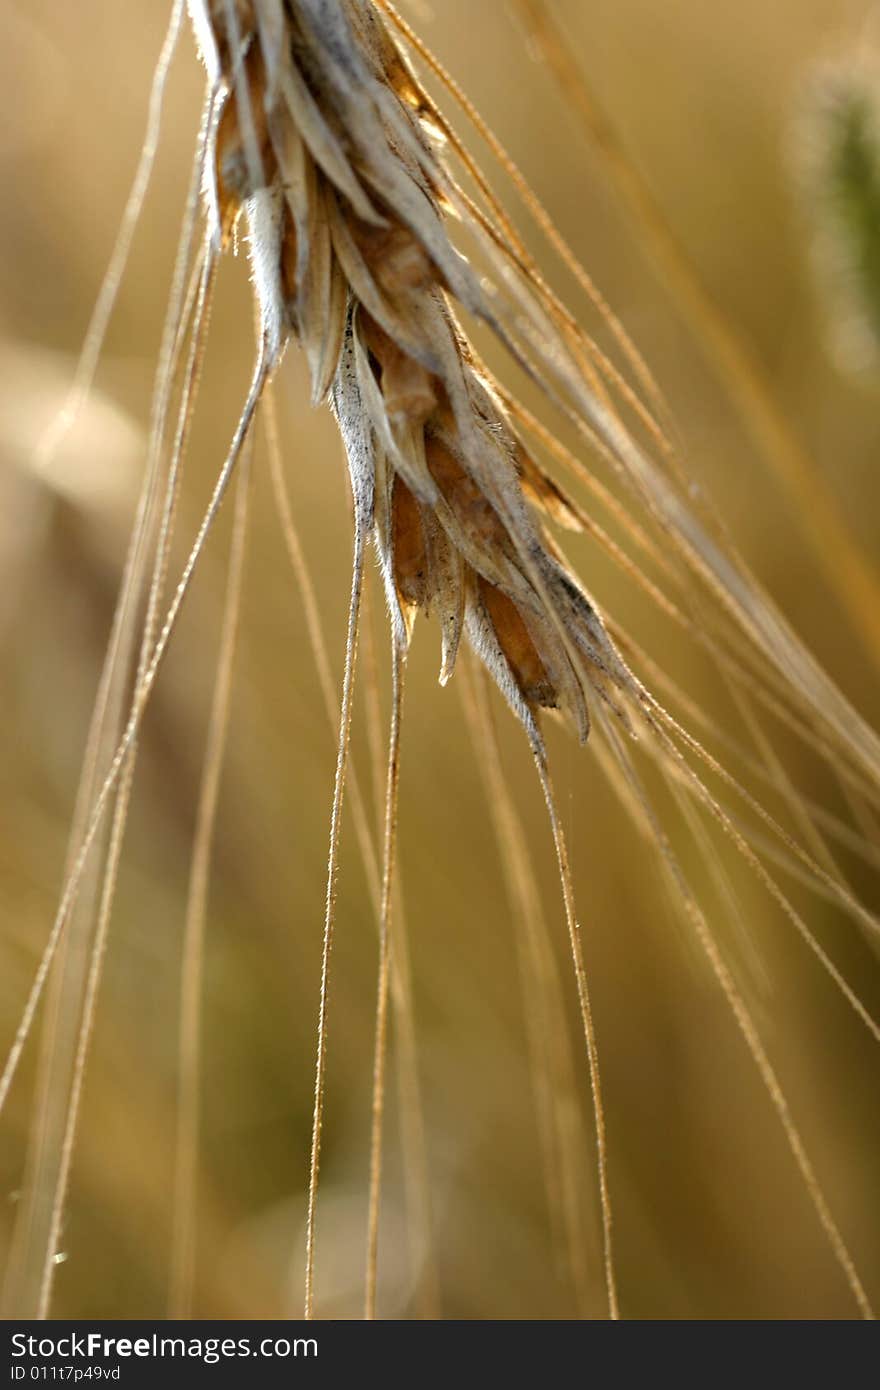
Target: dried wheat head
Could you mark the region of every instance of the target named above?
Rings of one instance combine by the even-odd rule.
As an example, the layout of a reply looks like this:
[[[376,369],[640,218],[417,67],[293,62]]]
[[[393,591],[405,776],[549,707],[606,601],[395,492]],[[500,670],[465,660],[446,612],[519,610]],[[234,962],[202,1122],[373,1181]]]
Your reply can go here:
[[[371,535],[378,554],[398,649],[405,650],[417,611],[434,612],[442,633],[441,683],[451,675],[463,631],[537,745],[540,741],[534,714],[538,706],[561,711],[584,741],[589,731],[588,689],[619,710],[614,688],[629,681],[591,600],[555,553],[540,514],[571,520],[564,496],[526,449],[473,356],[452,303],[493,324],[488,298],[472,269],[450,240],[444,218],[452,200],[431,105],[370,0],[278,0],[190,0],[190,7],[215,96],[207,193],[217,239],[224,244],[242,210],[247,214],[249,246],[268,362],[275,365],[292,335],[307,353],[314,401],[330,399],[345,442],[358,522]]]

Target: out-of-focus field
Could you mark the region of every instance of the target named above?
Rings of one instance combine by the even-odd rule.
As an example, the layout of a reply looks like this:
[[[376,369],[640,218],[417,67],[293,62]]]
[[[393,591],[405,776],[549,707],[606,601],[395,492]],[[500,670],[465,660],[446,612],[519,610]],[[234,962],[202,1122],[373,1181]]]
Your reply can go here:
[[[201,103],[202,75],[187,31],[172,70],[157,168],[91,402],[47,476],[35,467],[36,445],[62,403],[140,149],[149,87],[168,5],[3,0],[0,263],[0,1053],[9,1045],[55,910],[80,760],[144,458],[152,376]],[[611,795],[590,750],[551,730],[551,757],[573,859],[603,1066],[623,1312],[633,1317],[850,1317],[853,1309],[771,1109],[715,987],[670,911],[647,848]],[[297,593],[288,569],[263,454],[257,450],[241,637],[212,883],[206,970],[197,1314],[223,1318],[299,1311],[327,833],[334,753]],[[744,0],[728,8],[681,0],[552,0],[580,61],[712,293],[753,346],[773,389],[865,548],[878,558],[878,391],[839,376],[828,355],[793,166],[797,109],[811,69],[860,41],[872,7],[858,0]],[[413,965],[431,1183],[445,1317],[569,1317],[576,1310],[553,1250],[544,1199],[509,903],[455,680],[441,691],[436,625],[418,625],[406,709],[399,860]],[[54,1307],[58,1317],[163,1315],[168,1287],[181,939],[194,817],[228,548],[228,514],[213,537],[147,717],[84,1103]],[[419,0],[408,13],[503,139],[652,366],[672,405],[694,474],[718,502],[738,547],[854,703],[875,722],[880,708],[870,663],[824,585],[788,500],[753,449],[619,207],[577,124],[501,0]],[[879,1115],[873,1045],[763,893],[739,868],[735,879],[764,970],[744,975],[749,996],[839,1220],[871,1290],[880,1291]],[[351,823],[346,820],[333,986],[317,1273],[319,1313],[356,1316],[361,1304],[377,941]],[[310,410],[303,363],[291,352],[278,379],[286,468],[338,676],[341,671],[350,553],[349,499],[341,450],[328,412]],[[223,265],[171,570],[181,565],[233,426],[250,370],[253,334],[245,258]],[[590,1099],[549,831],[522,735],[498,701],[497,721],[513,791],[527,829],[566,987],[586,1125]],[[619,616],[723,722],[728,708],[711,679],[584,537],[565,546],[603,610]],[[392,1097],[382,1236],[381,1314],[404,1317],[415,1308]],[[0,1131],[0,1248],[9,1247],[40,1049],[33,1038]],[[880,1007],[875,959],[851,927],[794,888],[822,939],[868,1003]],[[384,694],[387,641],[379,602],[371,620]],[[353,749],[367,785],[370,741],[360,708]],[[530,236],[554,284],[577,305],[570,282]],[[590,1273],[602,1308],[598,1223]],[[839,796],[817,775],[810,790],[839,809]],[[689,848],[683,852],[699,886],[705,874]]]

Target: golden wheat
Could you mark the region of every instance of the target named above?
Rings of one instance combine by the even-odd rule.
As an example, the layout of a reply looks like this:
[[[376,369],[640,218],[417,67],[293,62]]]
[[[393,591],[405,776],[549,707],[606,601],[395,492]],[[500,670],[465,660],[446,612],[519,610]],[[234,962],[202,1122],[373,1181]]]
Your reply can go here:
[[[605,1115],[587,974],[565,838],[551,783],[540,712],[556,712],[583,744],[595,724],[600,765],[662,866],[677,912],[689,923],[776,1111],[806,1190],[861,1314],[871,1316],[871,1301],[809,1156],[756,1020],[657,810],[654,777],[698,845],[732,921],[749,936],[707,828],[714,825],[787,918],[868,1032],[880,1041],[880,1027],[765,863],[768,858],[830,900],[875,941],[879,923],[846,881],[825,837],[839,833],[871,857],[863,836],[815,812],[789,779],[755,709],[769,710],[817,750],[858,806],[878,803],[880,741],[809,654],[735,552],[720,518],[693,486],[654,378],[489,129],[387,0],[188,0],[209,85],[157,384],[152,461],[84,781],[62,901],[0,1087],[4,1103],[56,952],[82,918],[87,965],[61,989],[84,1001],[58,1055],[69,1054],[72,1086],[61,1091],[60,1151],[38,1181],[47,1214],[33,1224],[23,1264],[40,1270],[39,1312],[47,1312],[141,720],[213,522],[260,413],[267,412],[275,488],[329,704],[333,692],[295,527],[284,493],[268,390],[291,341],[307,358],[314,404],[330,402],[345,447],[354,506],[354,550],[326,891],[306,1241],[305,1313],[313,1313],[332,958],[343,798],[349,782],[380,935],[365,1271],[365,1315],[376,1316],[389,1002],[399,1021],[415,1168],[423,1145],[406,953],[394,877],[404,669],[418,614],[438,619],[441,685],[460,678],[519,920],[522,966],[538,1001],[531,1043],[549,1196],[583,1300],[583,1223],[571,1157],[579,1149],[560,1101],[573,1091],[565,1042],[556,1029],[559,989],[535,919],[538,893],[493,746],[480,672],[456,672],[462,635],[525,728],[553,832],[592,1092],[607,1313],[619,1316]],[[219,261],[239,242],[247,242],[258,318],[258,348],[250,390],[206,513],[164,619],[160,621],[179,489]],[[189,1312],[195,1236],[189,1219],[198,1154],[199,1006],[207,876],[223,746],[245,518],[240,509],[187,915],[176,1209],[183,1222],[175,1244],[171,1310]],[[756,757],[710,721],[618,621],[604,621],[550,533],[550,525],[587,533],[716,664],[758,752]],[[367,545],[376,550],[391,627],[392,710],[379,867],[349,749]],[[474,123],[587,293],[623,360],[618,367],[552,291],[477,164],[412,68],[400,44],[407,41]],[[484,363],[474,343],[476,326],[486,327],[587,453],[585,463]],[[792,834],[670,710],[674,705],[777,794],[796,824]],[[545,452],[588,486],[638,555],[632,556],[551,474]],[[120,717],[143,579],[136,558],[152,547],[152,569],[127,721]],[[600,482],[591,460],[606,463],[622,497]],[[429,1227],[427,1182],[414,1206]],[[201,188],[205,239],[197,235],[197,189]],[[182,13],[175,5],[168,42],[173,46]],[[97,348],[83,361],[86,386]],[[59,1122],[41,1140],[50,1152]]]

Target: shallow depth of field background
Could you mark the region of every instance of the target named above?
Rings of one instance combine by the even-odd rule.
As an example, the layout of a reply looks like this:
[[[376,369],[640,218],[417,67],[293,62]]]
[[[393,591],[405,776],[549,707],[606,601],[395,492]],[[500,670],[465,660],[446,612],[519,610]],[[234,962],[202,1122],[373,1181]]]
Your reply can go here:
[[[48,478],[34,470],[35,445],[62,403],[140,149],[149,85],[168,5],[2,0],[5,118],[0,131],[0,930],[0,1052],[9,1044],[55,909],[79,764],[141,470],[152,372],[199,112],[203,79],[187,32],[173,67],[157,170],[92,401]],[[549,737],[586,942],[605,1087],[622,1306],[627,1316],[849,1317],[853,1310],[768,1102],[714,985],[669,910],[648,850],[613,799],[591,753],[554,730]],[[242,631],[210,904],[204,1048],[205,1072],[196,1313],[219,1317],[271,1316],[299,1309],[325,859],[334,749],[260,451],[256,459]],[[879,390],[841,376],[830,358],[797,186],[798,113],[809,72],[863,40],[871,8],[860,0],[743,0],[733,8],[680,0],[552,0],[584,68],[711,290],[750,341],[790,418],[864,544],[877,557]],[[411,950],[444,1316],[568,1317],[576,1308],[550,1247],[508,899],[456,684],[439,690],[437,628],[417,626],[405,725],[400,860]],[[56,1316],[163,1316],[167,1291],[180,946],[191,838],[223,586],[229,515],[221,518],[145,722],[134,803],[88,1081],[55,1302]],[[501,0],[419,0],[408,13],[497,130],[651,363],[672,403],[695,475],[719,502],[737,545],[860,710],[876,721],[880,705],[869,663],[811,561],[790,503],[755,454],[621,211],[576,123]],[[744,972],[750,1000],[869,1292],[880,1293],[879,1116],[872,1045],[756,885],[730,861],[765,972]],[[360,1310],[377,940],[351,822],[346,821],[334,974],[317,1271],[319,1312],[344,1317]],[[287,475],[314,574],[336,672],[341,672],[350,541],[347,483],[332,420],[309,409],[302,361],[291,351],[279,379]],[[182,563],[243,398],[253,338],[244,258],[223,267],[180,519],[174,569]],[[520,732],[498,702],[494,708],[513,790],[526,825],[567,991],[585,1117],[589,1099],[549,833]],[[588,587],[703,701],[716,701],[717,687],[585,539],[565,543]],[[392,1100],[381,1251],[380,1314],[405,1317],[416,1305],[405,1243],[403,1190]],[[12,1231],[38,1049],[32,1040],[0,1137],[0,1249]],[[850,926],[813,901],[811,923],[870,1006],[880,1004],[875,960]],[[368,785],[368,742],[361,708],[354,753]],[[384,679],[387,644],[380,605],[373,603],[375,640]],[[826,780],[802,763],[810,789],[840,809]],[[533,237],[556,286],[583,307]],[[683,848],[698,886],[706,881],[691,848]],[[601,1311],[599,1246],[591,1265]]]

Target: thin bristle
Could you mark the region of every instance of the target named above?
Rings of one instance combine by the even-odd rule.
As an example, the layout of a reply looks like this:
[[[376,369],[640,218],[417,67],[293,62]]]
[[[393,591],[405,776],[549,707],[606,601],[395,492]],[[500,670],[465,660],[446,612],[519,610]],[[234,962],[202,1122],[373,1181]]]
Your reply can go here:
[[[680,903],[726,1001],[781,1124],[810,1199],[836,1259],[863,1317],[873,1320],[874,1313],[851,1255],[829,1207],[778,1077],[765,1048],[751,1013],[721,952],[704,914],[691,889],[669,840],[658,821],[632,759],[610,722],[606,721],[605,730],[626,782],[639,803],[661,859],[674,884],[676,900]]]
[[[180,1319],[191,1316],[195,1283],[197,1227],[196,1223],[202,1069],[201,1064],[202,1001],[205,942],[208,918],[208,894],[221,780],[229,726],[233,671],[239,624],[247,537],[252,447],[250,443],[243,455],[237,485],[226,589],[196,819],[183,936],[179,1054],[179,1088],[174,1180],[174,1215],[168,1303],[170,1317]]]
[[[365,529],[362,516],[356,512],[354,549],[336,768],[331,816],[321,973],[320,995],[307,1218],[304,1316],[307,1320],[314,1316],[314,1283],[317,1204],[327,1055],[330,972],[334,936],[341,821],[349,748],[361,602],[364,574]]]
[[[364,1317],[369,1320],[376,1318],[377,1302],[379,1224],[383,1157],[383,1125],[387,1060],[388,1004],[392,942],[392,908],[397,829],[400,764],[400,744],[406,652],[394,646],[392,654],[392,705],[384,816],[382,888],[373,1082]]]

